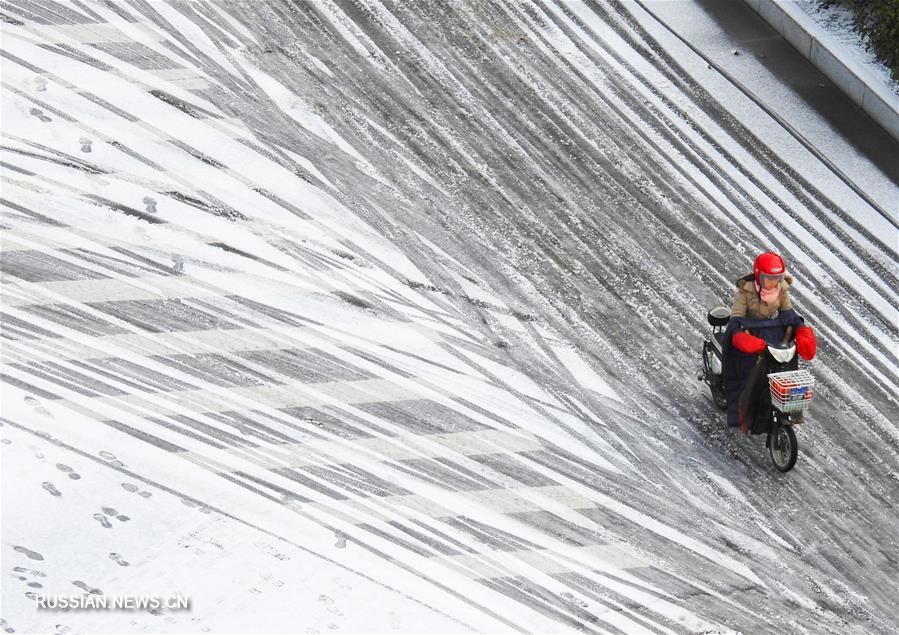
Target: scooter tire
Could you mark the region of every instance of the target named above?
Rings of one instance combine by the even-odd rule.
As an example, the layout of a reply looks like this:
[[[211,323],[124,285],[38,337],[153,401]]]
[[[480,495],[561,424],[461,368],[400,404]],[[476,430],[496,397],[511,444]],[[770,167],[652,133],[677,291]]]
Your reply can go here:
[[[770,433],[771,437],[769,440],[768,447],[772,462],[777,470],[783,473],[787,472],[794,467],[798,457],[798,444],[796,436],[792,426],[775,423]]]
[[[710,390],[712,397],[713,402],[719,409],[723,410],[727,410],[728,406],[725,392],[722,386],[718,385],[719,386],[710,386]]]
[[[702,354],[704,371],[703,375],[711,393],[712,400],[716,407],[723,410],[727,410],[727,403],[726,394],[719,375],[714,375],[711,370],[711,362],[709,356],[712,355],[710,341],[705,341],[703,347]]]

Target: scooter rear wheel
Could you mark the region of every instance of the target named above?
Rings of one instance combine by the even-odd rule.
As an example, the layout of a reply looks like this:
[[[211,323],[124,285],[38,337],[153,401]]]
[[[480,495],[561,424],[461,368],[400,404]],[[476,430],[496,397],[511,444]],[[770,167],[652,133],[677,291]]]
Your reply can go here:
[[[770,456],[775,467],[781,472],[786,472],[792,469],[797,461],[798,453],[798,443],[795,433],[790,425],[783,425],[775,423],[771,433],[771,437],[768,444]]]
[[[727,403],[726,394],[722,383],[721,376],[712,373],[711,366],[711,355],[715,354],[711,351],[711,342],[704,342],[702,354],[703,355],[704,379],[709,387],[713,403],[719,408],[723,410],[727,410]]]
[[[728,407],[727,402],[726,395],[722,386],[718,383],[717,385],[710,385],[710,390],[713,402],[717,407],[725,411]]]

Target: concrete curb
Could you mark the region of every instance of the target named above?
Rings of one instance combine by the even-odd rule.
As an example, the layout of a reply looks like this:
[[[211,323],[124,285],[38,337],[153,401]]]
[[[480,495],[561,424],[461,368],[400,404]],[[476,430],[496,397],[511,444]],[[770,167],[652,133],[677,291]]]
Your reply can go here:
[[[836,41],[819,27],[792,2],[784,0],[743,0],[805,57],[840,88],[895,139],[899,141],[899,98],[862,68],[849,59],[842,44]]]

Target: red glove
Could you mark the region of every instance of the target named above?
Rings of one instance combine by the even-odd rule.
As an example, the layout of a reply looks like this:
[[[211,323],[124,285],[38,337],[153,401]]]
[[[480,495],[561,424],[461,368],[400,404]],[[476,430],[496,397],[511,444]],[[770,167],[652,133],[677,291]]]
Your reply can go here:
[[[807,326],[801,326],[796,330],[795,341],[797,350],[803,359],[810,360],[814,358],[816,351],[816,338],[813,329]]]
[[[745,331],[742,331],[732,336],[732,345],[739,350],[748,354],[756,354],[762,352],[767,346],[766,341]]]

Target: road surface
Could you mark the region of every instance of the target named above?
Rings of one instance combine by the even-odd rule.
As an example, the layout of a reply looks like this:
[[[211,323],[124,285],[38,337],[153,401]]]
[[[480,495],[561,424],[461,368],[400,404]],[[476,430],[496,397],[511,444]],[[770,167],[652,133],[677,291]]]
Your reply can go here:
[[[897,524],[897,184],[882,158],[852,158],[837,125],[805,138],[824,154],[812,152],[635,3],[610,2],[129,2],[3,3],[3,368],[3,627],[28,631],[404,631],[889,633],[899,620]],[[788,476],[774,472],[762,440],[727,430],[697,377],[707,307],[726,303],[757,252],[782,252],[796,281],[791,297],[818,335],[815,402],[800,435],[800,462]],[[41,611],[36,594],[139,595],[177,593],[191,598],[190,610]],[[791,117],[815,110],[771,75],[769,92],[752,83],[753,94]],[[728,36],[699,4],[679,3],[721,39],[699,43],[718,56]]]

